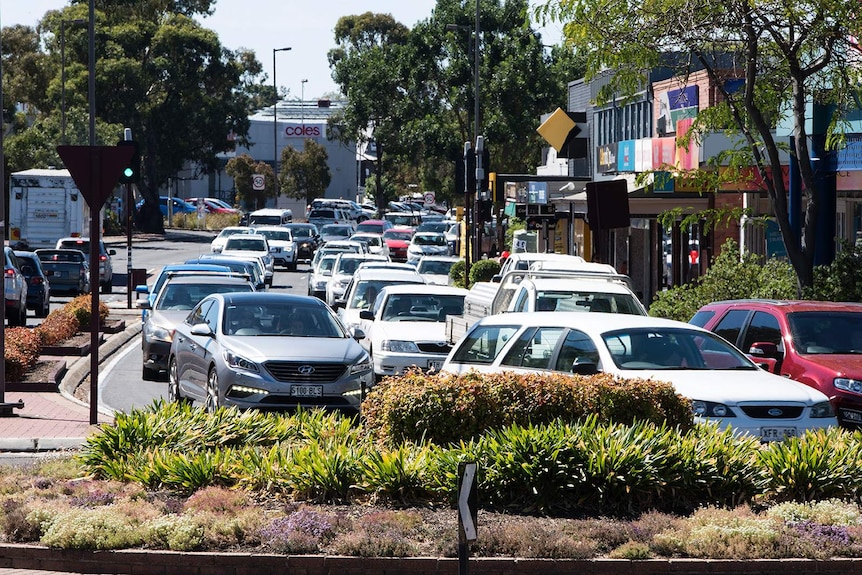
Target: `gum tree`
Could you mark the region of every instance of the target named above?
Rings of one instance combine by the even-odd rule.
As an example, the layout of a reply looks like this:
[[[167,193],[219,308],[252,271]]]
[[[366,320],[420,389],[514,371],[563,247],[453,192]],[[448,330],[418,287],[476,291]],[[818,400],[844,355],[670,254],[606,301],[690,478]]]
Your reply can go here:
[[[670,65],[681,79],[694,70],[704,69],[719,93],[719,104],[699,114],[688,137],[697,137],[704,132],[721,130],[735,134],[740,144],[723,154],[720,161],[736,169],[697,175],[697,179],[727,177],[739,177],[741,166],[754,166],[772,203],[780,232],[800,289],[812,286],[816,241],[834,241],[817,235],[817,213],[824,201],[824,190],[817,187],[812,148],[812,110],[827,111],[823,132],[829,145],[841,145],[843,117],[857,106],[860,52],[854,38],[859,35],[861,14],[856,3],[839,0],[654,0],[632,3],[603,0],[551,0],[536,9],[538,17],[563,23],[567,42],[586,58],[588,80],[607,69],[614,73],[600,95],[605,102],[614,94],[627,96],[643,88],[644,71]],[[801,238],[797,239],[790,225],[788,193],[782,174],[781,150],[786,147],[801,176],[802,212]],[[775,127],[790,126],[792,144],[776,139]]]

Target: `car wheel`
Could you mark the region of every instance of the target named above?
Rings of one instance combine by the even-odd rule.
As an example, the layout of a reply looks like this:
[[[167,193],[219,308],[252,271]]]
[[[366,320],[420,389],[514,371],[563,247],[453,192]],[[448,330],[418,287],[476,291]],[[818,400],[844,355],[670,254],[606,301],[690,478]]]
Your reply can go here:
[[[295,261],[291,263],[286,264],[288,265],[286,266],[288,271],[294,271],[294,273],[297,269],[297,262]]]
[[[102,285],[102,293],[112,293],[112,284],[110,281],[103,284]]]
[[[169,365],[168,401],[174,403],[191,403],[191,400],[182,396],[180,389],[176,359],[172,358]]]
[[[220,405],[218,376],[216,371],[213,367],[209,373],[207,381],[207,393],[206,397],[205,408],[208,413],[213,413],[219,409]]]

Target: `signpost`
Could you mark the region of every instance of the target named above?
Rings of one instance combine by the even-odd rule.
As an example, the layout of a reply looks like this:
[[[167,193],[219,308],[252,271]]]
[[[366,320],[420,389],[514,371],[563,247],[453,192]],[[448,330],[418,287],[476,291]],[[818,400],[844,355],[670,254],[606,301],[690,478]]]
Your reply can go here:
[[[468,571],[469,547],[468,541],[475,541],[477,537],[477,498],[475,482],[477,470],[477,462],[462,462],[459,464],[458,497],[459,541],[458,545],[459,575],[467,575]]]
[[[99,212],[113,189],[117,184],[125,168],[129,165],[134,151],[131,146],[76,146],[62,145],[57,147],[57,152],[89,205],[91,212],[89,237],[90,241],[89,266],[98,276],[101,234]],[[90,424],[98,424],[99,306],[99,293],[98,282],[91,282],[91,313],[90,330],[91,334],[90,389]]]

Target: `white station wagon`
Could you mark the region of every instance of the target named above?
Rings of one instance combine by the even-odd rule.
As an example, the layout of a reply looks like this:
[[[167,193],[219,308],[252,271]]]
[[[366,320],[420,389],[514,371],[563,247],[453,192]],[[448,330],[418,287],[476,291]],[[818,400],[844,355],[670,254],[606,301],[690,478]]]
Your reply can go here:
[[[715,421],[722,427],[732,427],[736,432],[750,434],[765,442],[802,434],[806,430],[838,425],[827,396],[813,388],[763,370],[725,340],[707,331],[682,322],[628,314],[564,312],[555,312],[510,313],[487,317],[475,323],[451,352],[442,366],[444,372],[462,373],[472,370],[489,373],[507,370],[530,372],[556,371],[588,375],[603,372],[626,378],[641,378],[669,382],[684,397],[690,398],[697,422]]]

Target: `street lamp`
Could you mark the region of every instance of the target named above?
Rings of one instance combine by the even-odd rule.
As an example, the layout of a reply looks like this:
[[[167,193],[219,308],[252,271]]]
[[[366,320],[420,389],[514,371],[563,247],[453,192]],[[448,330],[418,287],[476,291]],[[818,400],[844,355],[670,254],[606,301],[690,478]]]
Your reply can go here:
[[[309,79],[302,79],[301,82],[301,122],[303,129],[303,136],[304,134],[304,87],[308,80]]]
[[[81,19],[75,19],[71,20],[61,20],[60,40],[61,62],[61,144],[66,144],[66,112],[65,89],[66,78],[65,71],[65,29],[67,23],[77,25],[87,24],[87,20]]]
[[[278,155],[277,136],[278,130],[277,123],[277,108],[278,96],[276,78],[276,52],[290,51],[292,47],[285,47],[273,49],[273,85],[275,93],[275,100],[273,106],[273,132],[274,154],[274,161],[273,165],[276,181],[278,181]]]

